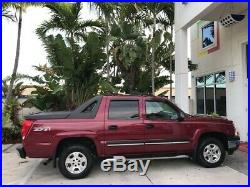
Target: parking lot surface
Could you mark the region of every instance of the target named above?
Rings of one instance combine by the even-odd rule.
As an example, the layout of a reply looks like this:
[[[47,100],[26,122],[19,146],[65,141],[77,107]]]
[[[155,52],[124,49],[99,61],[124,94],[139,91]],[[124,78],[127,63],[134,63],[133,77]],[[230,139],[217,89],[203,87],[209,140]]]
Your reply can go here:
[[[152,160],[150,164],[149,169],[146,175],[140,176],[138,172],[112,172],[114,171],[106,172],[101,171],[100,166],[100,161],[96,163],[90,174],[87,178],[75,180],[70,180],[63,177],[57,168],[53,168],[51,163],[44,165],[44,159],[22,159],[18,157],[15,151],[16,145],[3,145],[2,152],[2,176],[3,184],[248,184],[248,157],[247,153],[238,151],[233,155],[227,157],[223,165],[217,168],[204,168],[198,165],[188,158],[156,160]]]

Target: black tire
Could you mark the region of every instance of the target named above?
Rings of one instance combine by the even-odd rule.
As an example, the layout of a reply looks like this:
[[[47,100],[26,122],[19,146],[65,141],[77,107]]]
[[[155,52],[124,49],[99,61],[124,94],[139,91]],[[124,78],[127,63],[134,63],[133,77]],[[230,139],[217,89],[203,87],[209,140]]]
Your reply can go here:
[[[202,166],[208,168],[212,168],[220,166],[224,161],[226,153],[225,148],[223,144],[220,140],[217,139],[212,137],[210,137],[202,139],[198,146],[196,160],[197,158],[197,162]],[[221,153],[219,158],[218,161],[215,159],[213,159],[214,164],[206,160],[210,158],[208,156],[204,156],[203,152],[208,150],[206,149],[208,148],[205,147],[210,146],[215,147],[212,145],[216,145],[219,149]],[[215,152],[218,153],[218,151]],[[215,158],[214,156],[213,158]]]
[[[59,169],[63,176],[70,179],[78,179],[86,177],[89,173],[93,165],[93,156],[91,152],[88,148],[81,145],[71,145],[73,146],[68,146],[64,148],[59,157]],[[73,173],[68,170],[66,166],[66,162],[67,156],[69,159],[73,159],[74,155],[73,153],[74,153],[79,156],[84,157],[84,160],[88,160],[85,162],[79,161],[79,159],[76,159],[74,163],[77,168],[73,169],[76,172],[80,172],[78,173]],[[79,167],[86,168],[81,171],[81,169],[79,169]],[[84,165],[79,165],[79,163],[82,164]],[[72,158],[69,157],[71,156]],[[72,164],[67,164],[70,165]]]

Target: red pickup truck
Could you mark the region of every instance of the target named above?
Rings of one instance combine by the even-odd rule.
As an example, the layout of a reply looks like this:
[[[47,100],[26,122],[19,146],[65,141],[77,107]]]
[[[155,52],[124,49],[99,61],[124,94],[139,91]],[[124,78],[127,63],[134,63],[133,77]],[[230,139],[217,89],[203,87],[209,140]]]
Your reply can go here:
[[[73,179],[85,177],[90,171],[95,157],[108,157],[116,155],[125,156],[133,156],[170,155],[175,156],[184,154],[189,156],[200,164],[205,167],[217,167],[224,161],[226,153],[231,154],[238,148],[240,140],[232,121],[223,118],[207,116],[193,116],[185,113],[175,105],[166,99],[161,97],[149,96],[118,96],[96,96],[85,103],[72,112],[57,112],[39,113],[27,116],[23,123],[22,132],[22,137],[23,145],[17,148],[21,158],[48,158],[53,160],[54,166],[58,165],[61,172],[65,177]]]

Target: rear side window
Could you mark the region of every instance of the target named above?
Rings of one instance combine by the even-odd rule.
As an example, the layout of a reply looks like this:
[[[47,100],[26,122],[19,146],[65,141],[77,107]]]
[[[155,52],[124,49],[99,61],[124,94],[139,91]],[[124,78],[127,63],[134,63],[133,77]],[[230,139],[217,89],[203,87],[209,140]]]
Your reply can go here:
[[[85,108],[82,112],[82,113],[91,112],[95,109],[97,102],[98,101],[96,101],[92,103]]]
[[[139,117],[139,101],[137,100],[118,100],[114,100],[110,102],[109,109],[109,119],[125,119],[127,120],[132,119],[138,119]]]

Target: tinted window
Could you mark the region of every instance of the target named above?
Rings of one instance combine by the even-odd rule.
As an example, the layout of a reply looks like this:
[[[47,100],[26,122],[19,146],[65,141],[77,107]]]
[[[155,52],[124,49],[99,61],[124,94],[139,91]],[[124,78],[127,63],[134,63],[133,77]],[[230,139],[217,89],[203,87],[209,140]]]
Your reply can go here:
[[[116,100],[118,101],[111,101],[109,107],[109,119],[135,119],[139,118],[139,102],[137,101],[121,101]]]
[[[196,90],[197,105],[197,113],[200,114],[204,114],[204,88],[197,87]]]
[[[196,86],[204,86],[204,78],[203,77],[200,77],[196,78]]]
[[[148,119],[177,119],[178,117],[177,113],[174,108],[171,107],[168,103],[159,101],[146,101],[146,114]]]
[[[206,85],[209,85],[214,84],[214,74],[210,74],[206,76],[205,75],[205,80],[206,82],[205,81]]]
[[[215,74],[216,82],[218,84],[224,84],[226,82],[225,73],[226,72],[220,72]]]
[[[82,112],[83,113],[88,112],[92,112],[94,109],[97,103],[98,102],[94,102],[92,103],[85,108]]]

